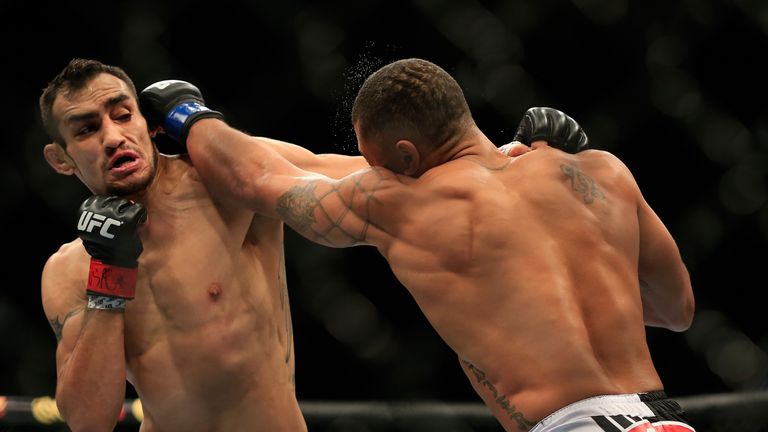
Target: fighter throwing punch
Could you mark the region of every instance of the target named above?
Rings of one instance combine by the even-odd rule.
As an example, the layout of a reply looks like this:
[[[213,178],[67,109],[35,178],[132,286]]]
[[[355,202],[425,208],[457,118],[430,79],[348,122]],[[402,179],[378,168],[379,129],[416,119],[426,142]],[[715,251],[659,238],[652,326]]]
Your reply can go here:
[[[91,60],[75,59],[51,82],[40,98],[43,121],[54,143],[45,146],[44,157],[57,172],[78,177],[95,195],[84,202],[76,219],[79,239],[62,246],[46,263],[42,277],[42,303],[58,340],[56,402],[72,431],[112,431],[124,402],[126,379],[135,387],[143,406],[142,432],[282,431],[291,432],[307,430],[295,396],[292,330],[284,270],[282,222],[258,215],[232,198],[232,192],[216,197],[200,182],[196,169],[186,156],[161,156],[153,144],[131,80],[121,69]],[[270,145],[298,165],[338,178],[366,165],[362,157],[318,156],[290,144],[270,140]],[[219,113],[199,107],[189,118],[222,117]]]
[[[694,302],[688,274],[672,236],[646,202],[627,167],[613,155],[595,149],[571,154],[537,140],[530,151],[514,146],[514,159],[503,156],[475,124],[458,83],[441,68],[422,59],[407,59],[383,67],[366,80],[356,98],[351,116],[360,151],[371,166],[338,180],[301,169],[272,149],[268,140],[251,139],[216,119],[203,119],[191,125],[185,145],[204,183],[212,190],[256,211],[282,219],[310,240],[333,247],[372,245],[377,247],[437,331],[457,353],[472,385],[507,431],[691,431],[678,404],[666,398],[646,343],[644,325],[665,327],[675,331],[685,330],[692,321]],[[168,130],[178,129],[173,102],[145,111],[150,119]],[[541,128],[526,123],[537,119],[536,110],[524,120],[523,135],[537,136]]]

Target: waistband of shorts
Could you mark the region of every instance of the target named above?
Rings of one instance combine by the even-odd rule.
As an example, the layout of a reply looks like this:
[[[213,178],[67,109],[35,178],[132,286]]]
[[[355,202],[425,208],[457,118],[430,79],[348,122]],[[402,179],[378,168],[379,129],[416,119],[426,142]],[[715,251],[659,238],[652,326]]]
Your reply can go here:
[[[668,397],[663,390],[656,390],[658,391],[653,391],[642,393],[637,394],[639,397],[641,402],[654,402],[668,399]]]
[[[603,395],[595,396],[580,400],[567,405],[555,411],[534,425],[530,432],[534,432],[538,429],[557,422],[561,416],[576,410],[590,406],[611,404],[611,405],[634,404],[644,404],[650,402],[665,400],[667,396],[663,390],[649,392],[625,394]]]

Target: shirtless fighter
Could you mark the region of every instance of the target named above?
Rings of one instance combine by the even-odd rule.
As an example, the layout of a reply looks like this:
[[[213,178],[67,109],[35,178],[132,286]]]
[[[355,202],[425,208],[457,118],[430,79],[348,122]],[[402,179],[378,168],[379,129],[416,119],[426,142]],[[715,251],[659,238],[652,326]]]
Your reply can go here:
[[[643,197],[627,166],[608,152],[590,150],[572,154],[536,141],[531,151],[506,158],[476,126],[459,85],[442,68],[421,59],[407,59],[388,64],[367,78],[356,98],[351,116],[361,152],[371,166],[338,180],[304,170],[287,160],[266,141],[250,139],[216,119],[201,119],[191,127],[185,144],[203,182],[212,190],[256,211],[282,219],[310,240],[333,247],[373,245],[381,252],[402,284],[407,287],[435,329],[457,353],[472,385],[507,431],[691,431],[678,404],[666,398],[645,339],[645,324],[683,332],[690,324],[695,309],[690,280],[674,239]],[[147,116],[157,121],[174,123],[172,103]]]
[[[42,304],[58,340],[56,401],[65,420],[73,431],[104,431],[113,430],[125,398],[126,379],[134,386],[143,404],[142,432],[280,431],[293,432],[307,430],[295,396],[293,342],[283,257],[283,227],[280,221],[255,214],[229,195],[212,195],[201,182],[188,157],[160,155],[152,142],[145,119],[140,112],[133,82],[121,69],[91,60],[75,59],[51,81],[39,100],[43,121],[53,142],[44,147],[45,160],[60,174],[77,176],[95,195],[84,202],[76,220],[80,239],[64,245],[46,262],[42,277]],[[330,155],[321,157],[286,143],[270,141],[270,145],[295,164],[336,178],[367,165],[362,158]],[[204,109],[195,118],[222,116]]]

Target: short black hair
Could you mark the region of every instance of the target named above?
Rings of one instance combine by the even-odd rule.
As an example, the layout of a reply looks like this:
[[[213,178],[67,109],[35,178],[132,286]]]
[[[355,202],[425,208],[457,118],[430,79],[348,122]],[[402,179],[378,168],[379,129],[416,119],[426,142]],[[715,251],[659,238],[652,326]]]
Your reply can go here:
[[[435,148],[439,147],[463,129],[466,120],[472,117],[462,89],[453,77],[440,67],[424,59],[410,58],[396,61],[381,68],[368,77],[357,94],[352,110],[352,123],[358,125],[361,135],[367,137],[376,135],[395,127],[405,128],[417,133],[428,141]]]

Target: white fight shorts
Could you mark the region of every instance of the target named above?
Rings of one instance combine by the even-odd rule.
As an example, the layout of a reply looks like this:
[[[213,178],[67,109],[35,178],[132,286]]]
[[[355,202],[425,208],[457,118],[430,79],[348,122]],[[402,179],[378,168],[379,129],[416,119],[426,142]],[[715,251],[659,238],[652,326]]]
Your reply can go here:
[[[598,396],[571,403],[548,416],[533,427],[529,432],[696,432],[687,422],[685,414],[677,402],[668,399],[662,390],[648,393]]]

